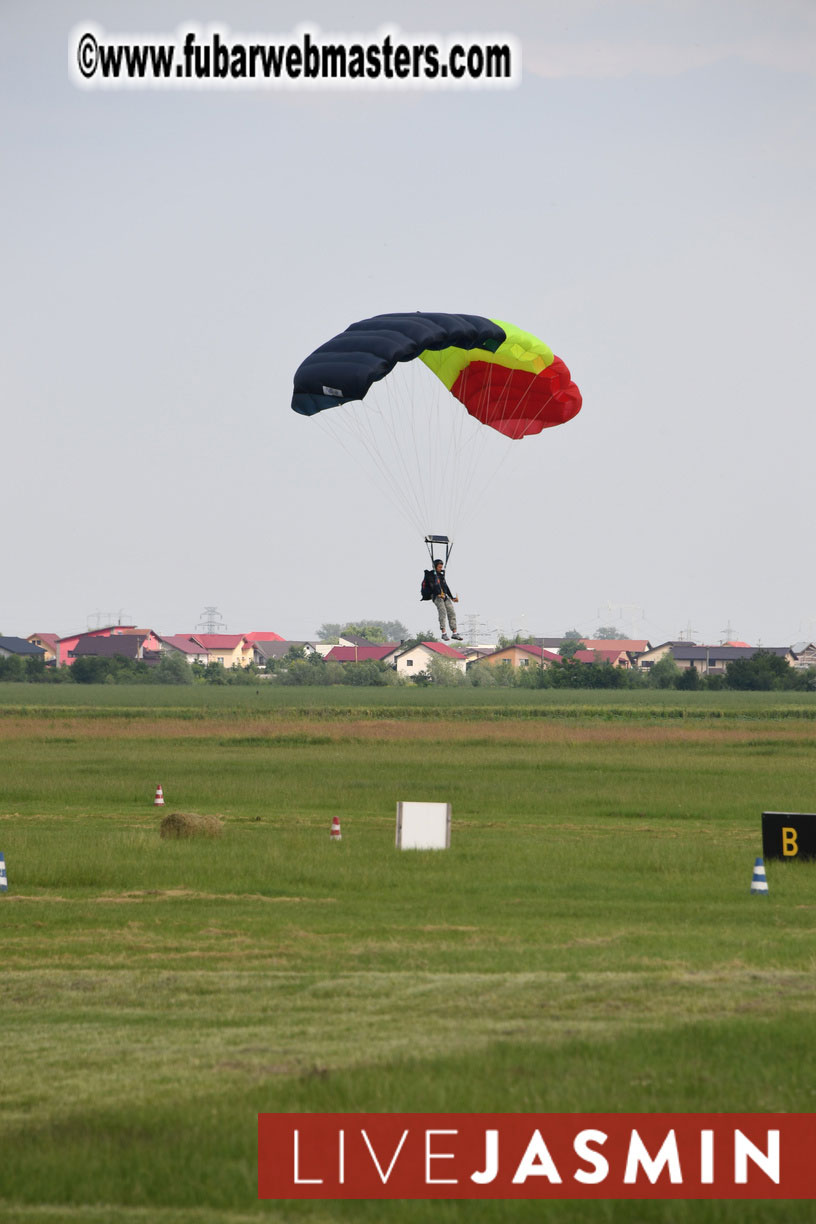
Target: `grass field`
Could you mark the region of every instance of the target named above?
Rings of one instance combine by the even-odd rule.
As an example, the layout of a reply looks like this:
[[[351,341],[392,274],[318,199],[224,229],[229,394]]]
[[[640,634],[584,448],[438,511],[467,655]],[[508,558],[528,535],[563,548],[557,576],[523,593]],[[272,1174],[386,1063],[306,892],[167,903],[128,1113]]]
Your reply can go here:
[[[253,1221],[481,1221],[626,1222],[812,1221],[813,1203],[457,1203],[259,1203],[256,1198],[256,1119],[258,1111],[815,1111],[816,863],[768,864],[769,899],[748,895],[763,808],[813,811],[816,800],[815,701],[807,695],[366,690],[128,689],[0,685],[0,842],[11,886],[1,902],[3,1091],[0,1101],[0,1219],[24,1224],[199,1224]],[[452,846],[444,853],[398,853],[393,846],[398,799],[440,799],[453,804]],[[172,810],[221,814],[226,828],[220,841],[161,841],[152,793],[160,782]],[[337,813],[344,839],[333,845],[327,833]]]

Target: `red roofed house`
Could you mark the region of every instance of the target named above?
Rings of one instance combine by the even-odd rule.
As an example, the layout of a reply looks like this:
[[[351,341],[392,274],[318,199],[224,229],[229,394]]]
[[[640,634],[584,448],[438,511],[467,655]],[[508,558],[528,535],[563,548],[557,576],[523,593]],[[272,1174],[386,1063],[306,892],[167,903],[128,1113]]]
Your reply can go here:
[[[462,652],[442,642],[424,642],[394,654],[394,664],[399,675],[409,678],[427,670],[428,666],[433,659],[440,658],[454,664],[463,674],[466,670],[466,657]]]
[[[496,650],[477,659],[472,665],[494,667],[509,664],[515,668],[533,666],[541,668],[550,667],[552,663],[560,661],[560,656],[556,653],[531,643],[514,643],[506,647]]]
[[[600,649],[585,649],[576,651],[572,657],[573,661],[586,664],[592,664],[605,663],[627,669],[631,668],[632,664],[626,652],[615,649],[604,650]]]
[[[373,645],[335,646],[323,656],[326,662],[338,662],[343,663],[368,661],[372,660],[379,661],[384,659],[399,649],[399,644],[391,643]]]
[[[208,663],[221,663],[225,668],[250,666],[254,659],[254,651],[252,645],[243,634],[195,634],[189,636],[193,642],[197,643],[206,651]]]
[[[621,639],[581,639],[581,645],[585,650],[595,650],[601,656],[612,661],[609,657],[607,652],[614,650],[618,652],[624,652],[628,659],[628,664],[620,663],[619,666],[627,666],[631,664],[635,664],[640,655],[651,650],[651,643],[647,640]]]
[[[259,641],[282,641],[286,640],[282,636],[270,631],[252,631],[244,635],[246,641],[252,643]]]
[[[620,644],[616,642],[610,642],[604,647],[597,645],[576,652],[574,657],[580,662],[595,663],[607,663],[625,669],[631,669],[633,665],[631,657],[625,649],[620,648]]]

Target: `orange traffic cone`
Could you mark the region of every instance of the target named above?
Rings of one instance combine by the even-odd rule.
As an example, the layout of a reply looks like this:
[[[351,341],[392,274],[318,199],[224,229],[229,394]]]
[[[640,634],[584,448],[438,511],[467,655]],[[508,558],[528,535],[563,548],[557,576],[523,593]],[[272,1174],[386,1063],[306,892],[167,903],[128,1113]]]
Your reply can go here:
[[[333,816],[332,821],[330,835],[331,840],[339,841],[342,837],[339,819],[339,816]]]
[[[164,804],[163,790],[161,785],[157,785],[154,801],[154,806],[163,806]]]

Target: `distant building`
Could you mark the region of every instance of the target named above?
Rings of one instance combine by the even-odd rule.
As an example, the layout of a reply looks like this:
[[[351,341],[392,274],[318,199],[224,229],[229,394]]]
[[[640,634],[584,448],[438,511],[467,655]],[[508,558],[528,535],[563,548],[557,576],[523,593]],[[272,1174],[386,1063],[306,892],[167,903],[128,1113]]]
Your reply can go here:
[[[816,667],[816,644],[809,642],[802,642],[794,644],[791,649],[794,658],[793,667],[800,669],[811,667]]]
[[[507,646],[476,657],[471,662],[471,667],[499,667],[506,664],[515,668],[530,667],[547,668],[556,662],[560,662],[560,655],[552,651],[530,643],[513,643]]]
[[[188,635],[159,635],[159,649],[166,654],[180,654],[190,663],[197,662],[207,664],[208,656],[206,649],[194,639]]]
[[[136,626],[111,625],[88,631],[72,634],[59,639],[57,643],[57,666],[69,665],[73,662],[74,656],[73,654],[80,640],[92,637],[104,637],[139,632]]]
[[[149,635],[128,633],[104,636],[81,635],[73,650],[69,652],[68,659],[70,663],[81,657],[95,657],[112,658],[119,656],[129,660],[138,661],[145,661],[146,643],[150,640]],[[154,660],[158,658],[158,646],[148,653]]]
[[[41,648],[44,652],[44,656],[46,663],[52,663],[56,662],[58,654],[58,649],[59,635],[50,633],[34,633],[29,635],[26,640],[33,645]]]
[[[679,640],[670,640],[650,648],[638,655],[635,664],[637,668],[643,671],[650,671],[652,667],[664,657],[671,652],[674,647],[680,647],[694,644]]]
[[[345,647],[369,647],[379,645],[360,635],[352,634],[349,633],[340,635],[336,642],[318,642],[314,644],[314,649],[325,658],[334,649],[338,646]]]
[[[609,657],[608,652],[614,650],[625,654],[628,660],[628,664],[618,663],[619,666],[636,665],[637,659],[651,649],[651,643],[644,639],[581,639],[581,643],[584,649],[600,652],[605,658]]]
[[[772,654],[782,658],[791,666],[794,662],[794,656],[790,647],[737,647],[726,645],[692,645],[684,643],[671,646],[671,654],[677,664],[684,671],[693,666],[703,675],[720,674],[724,675],[729,662],[752,659],[760,650],[767,654]]]
[[[206,651],[207,663],[221,663],[225,668],[240,667],[248,667],[254,660],[254,652],[252,644],[241,634],[198,634],[190,635],[191,639]]]
[[[326,662],[342,662],[340,663],[371,661],[382,661],[399,649],[399,644],[395,643],[376,644],[369,644],[363,645],[336,645],[323,656]]]
[[[266,666],[268,662],[284,659],[292,648],[301,649],[306,656],[316,653],[315,643],[303,640],[292,641],[281,639],[275,640],[256,640],[252,641],[256,664],[261,667]]]
[[[452,663],[462,672],[466,672],[466,657],[463,653],[442,642],[424,642],[405,649],[393,651],[392,656],[398,675],[408,677],[426,672],[433,659],[440,658]]]
[[[0,636],[0,657],[9,657],[13,656],[42,659],[46,656],[43,648],[33,644],[26,639],[12,636]]]

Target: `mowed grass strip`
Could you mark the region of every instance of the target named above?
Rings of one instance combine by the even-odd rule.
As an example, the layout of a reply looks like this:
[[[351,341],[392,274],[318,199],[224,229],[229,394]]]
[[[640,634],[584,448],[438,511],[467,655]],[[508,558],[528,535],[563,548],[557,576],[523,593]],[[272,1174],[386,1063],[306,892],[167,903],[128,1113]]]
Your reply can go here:
[[[808,1220],[811,1204],[641,1204],[523,1204],[359,1204],[256,1204],[255,1116],[259,1110],[812,1110],[816,872],[810,864],[768,864],[769,898],[748,895],[762,807],[807,810],[815,783],[810,721],[757,719],[700,724],[537,720],[324,723],[266,716],[266,723],[221,711],[213,721],[158,720],[150,735],[123,738],[121,717],[76,719],[67,735],[50,716],[21,716],[30,733],[0,734],[0,846],[8,864],[10,893],[0,901],[4,986],[0,1001],[6,1059],[0,1115],[0,1217],[12,1220],[138,1219],[197,1220],[642,1220],[647,1221]],[[444,853],[398,853],[393,843],[397,799],[450,799],[454,811],[452,847]],[[224,816],[224,836],[216,842],[163,843],[157,834],[161,815],[174,807]],[[327,832],[333,813],[341,816],[343,841],[332,845]],[[169,806],[151,806],[160,780]]]
[[[104,969],[161,963],[219,969],[227,959],[261,969],[416,970],[472,972],[665,967],[689,970],[740,962],[750,948],[750,964],[806,971],[813,965],[816,898],[811,864],[769,864],[770,898],[749,896],[757,830],[666,818],[649,822],[612,816],[605,820],[471,821],[455,826],[449,852],[399,853],[394,848],[394,818],[346,819],[340,844],[333,844],[322,820],[283,823],[227,821],[222,839],[170,843],[159,838],[157,816],[148,828],[131,829],[114,820],[10,821],[2,828],[11,889],[0,910],[6,965],[59,967],[77,958],[83,967]]]
[[[777,1022],[781,1000],[791,1026],[813,1021],[813,1002],[809,974],[724,966],[710,972],[422,973],[277,974],[223,969],[217,974],[185,970],[97,972],[4,973],[4,1041],[12,1043],[17,1056],[4,1070],[3,1132],[40,1125],[105,1105],[126,1112],[131,1105],[151,1106],[167,1090],[188,1098],[267,1084],[274,1098],[277,1079],[362,1071],[385,1074],[395,1063],[483,1055],[505,1042],[537,1048],[536,1060],[545,1046],[555,1064],[563,1047],[578,1042],[609,1044],[638,1035],[645,1047],[679,1022],[688,1033],[696,1026],[743,1034],[748,1025]],[[672,1094],[687,1075],[650,1066],[635,1082]],[[732,1099],[752,1095],[736,1059],[731,1059],[728,1086]],[[787,1082],[785,1095],[804,1096],[812,1109],[816,1090],[812,1082],[799,1093]],[[400,1108],[389,1089],[378,1108]],[[468,1097],[484,1099],[487,1084]]]

